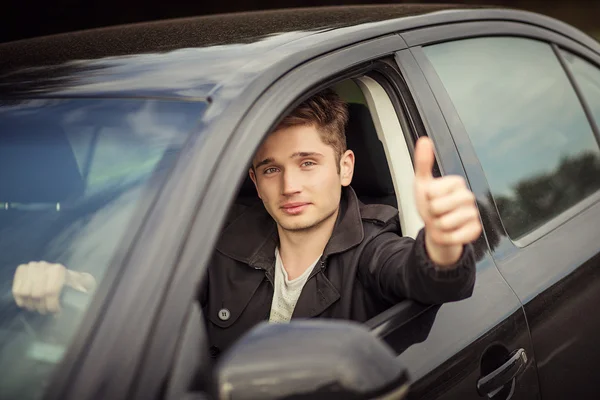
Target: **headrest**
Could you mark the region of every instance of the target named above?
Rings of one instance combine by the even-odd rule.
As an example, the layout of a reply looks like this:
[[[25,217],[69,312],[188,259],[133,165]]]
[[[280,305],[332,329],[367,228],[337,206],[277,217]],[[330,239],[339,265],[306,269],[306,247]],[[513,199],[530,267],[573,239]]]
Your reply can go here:
[[[59,127],[46,125],[40,121],[23,118],[17,119],[3,117],[0,132],[0,202],[37,203],[57,203],[73,197],[79,196],[84,192],[85,186],[70,144],[65,134]]]
[[[354,174],[351,186],[352,186],[360,199],[362,196],[373,197],[378,197],[395,196],[394,188],[385,152],[382,143],[378,138],[376,130],[370,113],[368,107],[362,104],[351,103],[348,105],[349,113],[349,121],[346,129],[347,147],[355,152],[355,163]]]

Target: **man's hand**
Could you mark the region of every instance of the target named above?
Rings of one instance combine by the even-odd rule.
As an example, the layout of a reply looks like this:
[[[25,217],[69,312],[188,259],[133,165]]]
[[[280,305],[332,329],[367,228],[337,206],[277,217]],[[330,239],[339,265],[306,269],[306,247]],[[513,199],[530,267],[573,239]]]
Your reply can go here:
[[[464,245],[474,241],[479,237],[482,229],[473,193],[468,189],[463,178],[459,176],[446,176],[438,178],[433,178],[432,171],[435,160],[433,142],[428,137],[422,137],[417,142],[415,153],[415,190],[416,206],[425,225],[425,244],[427,252],[431,260],[440,267],[448,267],[456,263],[461,257]]]
[[[12,290],[15,301],[19,307],[25,308],[31,311],[37,311],[42,314],[59,312],[61,308],[59,300],[62,290],[65,285],[73,288],[78,291],[86,293],[93,291],[96,285],[95,279],[90,274],[77,272],[66,269],[66,267],[60,264],[53,264],[41,261],[39,262],[32,262],[18,266],[15,273]]]

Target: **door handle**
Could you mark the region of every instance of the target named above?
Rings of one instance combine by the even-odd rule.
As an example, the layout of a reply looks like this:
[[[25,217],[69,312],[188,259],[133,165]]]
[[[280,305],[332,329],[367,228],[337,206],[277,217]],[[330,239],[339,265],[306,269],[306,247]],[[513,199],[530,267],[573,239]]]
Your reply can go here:
[[[525,350],[521,348],[513,352],[505,363],[487,375],[479,379],[477,383],[477,390],[481,396],[485,396],[493,392],[507,384],[519,374],[527,363],[527,356]]]

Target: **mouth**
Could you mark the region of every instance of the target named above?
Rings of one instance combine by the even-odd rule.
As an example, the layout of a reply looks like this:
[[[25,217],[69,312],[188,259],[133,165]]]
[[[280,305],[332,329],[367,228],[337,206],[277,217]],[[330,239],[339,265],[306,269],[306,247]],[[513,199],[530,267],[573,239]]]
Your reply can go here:
[[[295,215],[299,214],[305,210],[310,204],[311,203],[301,202],[297,202],[293,203],[288,203],[284,204],[281,208],[283,212],[289,215]]]

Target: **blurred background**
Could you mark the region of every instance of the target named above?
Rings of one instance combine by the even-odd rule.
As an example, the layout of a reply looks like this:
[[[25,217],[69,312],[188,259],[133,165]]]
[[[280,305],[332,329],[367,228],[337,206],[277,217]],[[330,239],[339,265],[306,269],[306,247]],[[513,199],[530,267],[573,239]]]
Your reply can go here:
[[[564,21],[577,27],[600,40],[600,0],[496,0],[492,1],[480,0],[445,1],[441,0],[433,1],[339,0],[335,1],[319,0],[246,0],[242,1],[204,0],[101,0],[56,0],[52,1],[2,0],[2,20],[0,35],[0,42],[16,40],[37,36],[90,28],[170,18],[186,17],[219,13],[298,7],[311,7],[333,5],[401,3],[449,3],[494,5],[528,10],[541,13]]]

